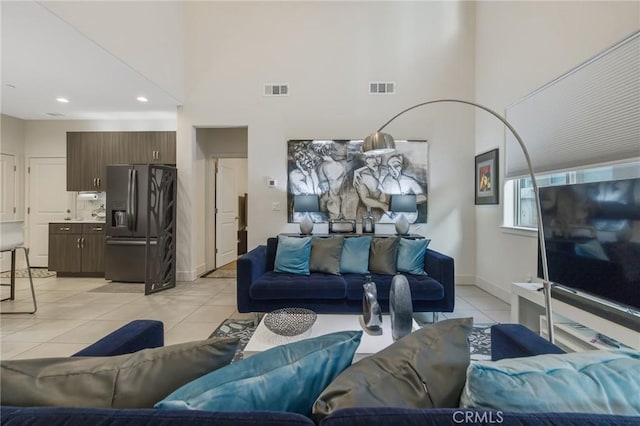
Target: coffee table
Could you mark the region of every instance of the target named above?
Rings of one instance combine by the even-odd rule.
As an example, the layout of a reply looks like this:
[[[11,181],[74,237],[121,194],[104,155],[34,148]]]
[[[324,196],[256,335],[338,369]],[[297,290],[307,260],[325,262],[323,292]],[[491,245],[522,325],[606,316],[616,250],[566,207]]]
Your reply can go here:
[[[380,351],[393,343],[391,328],[391,320],[389,315],[383,315],[382,335],[371,335],[362,329],[358,315],[323,314],[319,314],[316,321],[310,330],[300,335],[294,336],[281,336],[272,332],[264,325],[264,321],[261,321],[252,337],[247,344],[243,352],[245,358],[255,354],[272,348],[276,346],[340,331],[355,330],[362,330],[363,333],[360,344],[354,356],[353,362],[357,361]],[[420,328],[414,319],[413,324],[414,331]]]

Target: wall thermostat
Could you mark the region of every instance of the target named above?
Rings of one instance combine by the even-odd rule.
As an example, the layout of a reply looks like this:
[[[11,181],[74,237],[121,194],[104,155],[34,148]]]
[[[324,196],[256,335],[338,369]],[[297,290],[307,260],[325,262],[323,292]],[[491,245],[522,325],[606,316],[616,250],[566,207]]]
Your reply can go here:
[[[274,188],[277,184],[277,183],[276,179],[272,178],[267,178],[267,186],[270,188]]]

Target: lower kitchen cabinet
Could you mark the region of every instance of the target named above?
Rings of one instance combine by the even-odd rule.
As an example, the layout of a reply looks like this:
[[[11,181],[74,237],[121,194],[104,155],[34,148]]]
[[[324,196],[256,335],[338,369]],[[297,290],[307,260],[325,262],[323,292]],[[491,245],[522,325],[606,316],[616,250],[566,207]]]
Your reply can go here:
[[[104,276],[104,267],[105,225],[101,223],[78,223],[60,222],[49,224],[49,270],[56,271],[58,276]]]

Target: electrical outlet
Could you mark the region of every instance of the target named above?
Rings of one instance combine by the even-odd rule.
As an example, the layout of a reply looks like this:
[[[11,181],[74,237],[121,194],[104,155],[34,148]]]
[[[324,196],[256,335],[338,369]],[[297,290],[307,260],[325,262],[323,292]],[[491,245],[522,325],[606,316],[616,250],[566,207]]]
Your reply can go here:
[[[272,211],[280,211],[280,202],[272,202]]]

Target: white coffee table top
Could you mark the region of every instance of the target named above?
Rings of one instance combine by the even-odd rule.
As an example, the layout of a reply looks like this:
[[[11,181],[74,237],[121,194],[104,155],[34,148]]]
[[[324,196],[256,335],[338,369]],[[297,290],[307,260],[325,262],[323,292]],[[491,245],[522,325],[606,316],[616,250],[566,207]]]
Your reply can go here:
[[[391,321],[389,315],[383,315],[382,335],[370,335],[362,329],[358,315],[319,314],[316,321],[310,330],[300,335],[291,337],[278,335],[272,332],[264,325],[264,321],[261,321],[253,335],[244,349],[244,356],[247,357],[274,347],[280,345],[327,334],[342,331],[352,330],[363,331],[361,342],[354,357],[354,362],[360,359],[380,351],[393,343],[391,331]],[[413,330],[417,330],[420,326],[413,320]]]

